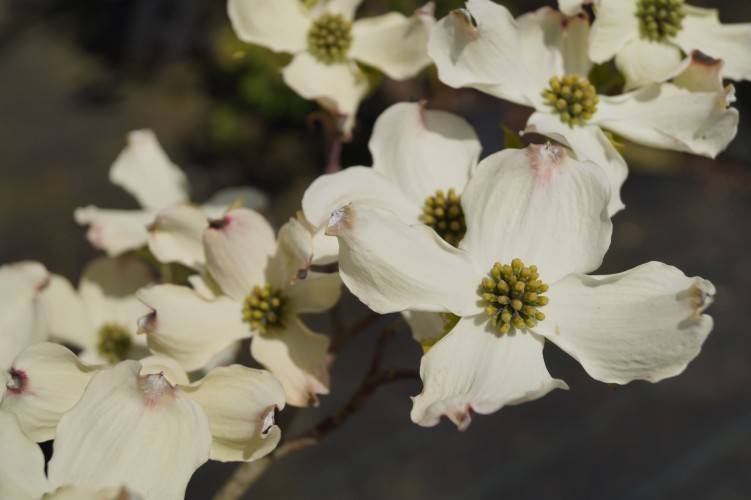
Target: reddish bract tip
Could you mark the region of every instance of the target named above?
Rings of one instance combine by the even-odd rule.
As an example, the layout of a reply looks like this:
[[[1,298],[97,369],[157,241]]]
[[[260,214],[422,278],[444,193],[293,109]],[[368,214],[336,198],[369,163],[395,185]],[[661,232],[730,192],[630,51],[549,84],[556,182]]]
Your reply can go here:
[[[228,214],[219,219],[213,219],[209,220],[209,228],[217,230],[221,230],[225,228],[232,220],[231,216]]]
[[[9,371],[10,376],[11,380],[7,383],[6,388],[10,394],[19,395],[23,393],[28,386],[28,375],[24,371],[16,369],[15,367],[11,367]]]

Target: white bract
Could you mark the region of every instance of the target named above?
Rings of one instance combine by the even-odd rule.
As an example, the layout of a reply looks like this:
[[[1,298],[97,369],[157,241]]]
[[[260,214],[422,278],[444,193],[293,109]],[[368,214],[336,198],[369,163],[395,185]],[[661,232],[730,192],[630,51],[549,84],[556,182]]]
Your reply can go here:
[[[603,130],[611,131],[635,142],[654,147],[683,151],[714,157],[726,147],[737,131],[738,111],[727,106],[735,99],[733,86],[723,87],[717,76],[719,61],[707,62],[697,54],[691,58],[671,83],[655,84],[618,96],[599,96],[587,78],[592,65],[587,55],[589,24],[585,17],[568,18],[548,7],[514,19],[505,8],[488,0],[468,0],[466,9],[456,10],[436,24],[431,33],[428,51],[438,68],[440,80],[453,87],[469,87],[536,109],[528,121],[528,130],[547,135],[571,147],[579,158],[593,161],[607,171],[613,194],[609,210],[611,215],[624,207],[618,192],[627,175],[627,166]]]
[[[32,439],[38,442],[54,439],[56,427],[62,415],[73,407],[79,400],[96,368],[84,364],[69,350],[61,345],[47,342],[41,342],[28,347],[15,358],[6,375],[7,382],[0,403],[0,409],[13,413],[17,416],[23,432]]]
[[[143,494],[145,499],[183,498],[185,487],[193,472],[208,459],[224,461],[253,461],[269,453],[279,442],[281,431],[274,423],[274,412],[285,405],[283,388],[269,372],[236,365],[214,369],[198,382],[189,383],[186,373],[171,359],[159,357],[146,358],[142,362],[126,361],[110,368],[85,366],[65,347],[54,344],[42,343],[30,347],[20,355],[11,372],[11,380],[0,409],[0,415],[14,415],[19,428],[37,442],[55,438],[55,451],[48,469],[50,488],[68,485],[93,489],[125,485]],[[29,468],[24,474],[36,474],[35,469]]]
[[[145,338],[137,336],[137,320],[149,311],[134,295],[137,291],[153,282],[153,274],[147,265],[132,257],[124,256],[116,258],[99,258],[90,263],[83,272],[76,292],[66,278],[53,274],[44,296],[45,309],[51,337],[81,348],[80,356],[86,363],[114,363],[127,359],[136,359],[148,355]]]
[[[47,339],[49,334],[47,321],[44,316],[43,300],[42,296],[51,276],[42,264],[30,261],[23,261],[0,266],[0,370],[6,369],[17,354],[27,346]]]
[[[228,13],[237,36],[243,41],[264,46],[274,51],[294,54],[292,60],[283,70],[283,77],[288,86],[304,98],[317,100],[321,105],[343,120],[343,130],[347,135],[352,128],[359,103],[369,91],[368,78],[357,63],[374,67],[395,80],[409,79],[430,64],[426,49],[429,28],[435,23],[432,12],[433,6],[429,3],[409,17],[395,12],[354,21],[354,13],[362,0],[228,0]]]
[[[725,24],[720,23],[718,10],[702,8],[689,5],[682,0],[597,0],[594,4],[595,18],[590,35],[589,56],[595,63],[603,63],[615,57],[615,64],[625,77],[627,89],[664,81],[674,75],[681,64],[684,54],[688,55],[697,50],[725,62],[721,76],[734,80],[751,80],[751,57],[748,50],[751,45],[751,23]],[[572,15],[579,11],[582,1],[559,1],[561,10]]]
[[[283,384],[289,404],[300,406],[315,404],[317,394],[328,394],[328,337],[311,331],[299,318],[299,314],[321,312],[333,307],[341,294],[341,282],[337,274],[309,273],[313,252],[311,232],[295,218],[280,228],[278,239],[274,237],[273,229],[261,215],[248,209],[233,209],[220,219],[212,221],[203,238],[207,259],[207,271],[224,294],[212,299],[186,287],[159,285],[139,291],[138,296],[153,312],[141,320],[142,331],[148,334],[148,343],[152,351],[174,357],[187,371],[202,368],[219,352],[241,339],[252,337],[251,350],[253,357],[272,372]]]
[[[77,486],[67,485],[57,488],[53,487],[45,475],[45,460],[42,451],[36,443],[24,434],[17,419],[13,414],[0,410],[0,441],[3,445],[0,449],[0,498],[11,500],[143,500],[143,497],[124,487],[110,487],[99,489],[82,488]]]
[[[91,244],[104,251],[110,256],[116,256],[128,251],[140,249],[146,245],[159,261],[165,263],[177,262],[193,268],[201,269],[205,262],[201,246],[201,235],[206,225],[206,218],[218,216],[234,203],[239,201],[252,208],[260,208],[266,204],[265,195],[253,188],[231,188],[217,192],[212,198],[200,207],[190,204],[187,178],[180,168],[170,161],[158,142],[154,133],[148,129],[128,133],[128,143],[111,167],[109,174],[110,181],[124,189],[136,199],[143,208],[134,210],[102,209],[92,206],[76,209],[75,218],[79,224],[89,226],[87,237]]]
[[[582,274],[598,268],[609,245],[612,228],[607,209],[611,193],[608,178],[596,164],[574,160],[562,146],[546,145],[499,152],[481,161],[463,192],[462,202],[468,230],[458,249],[450,246],[424,225],[408,225],[392,212],[378,205],[351,203],[333,214],[327,232],[340,240],[340,273],[346,286],[368,306],[380,314],[408,310],[453,313],[459,321],[423,357],[420,370],[425,388],[414,400],[411,418],[420,425],[433,426],[444,414],[462,428],[469,423],[470,409],[482,414],[540,397],[555,388],[566,388],[565,382],[550,377],[541,354],[546,339],[576,358],[592,377],[605,382],[622,384],[637,379],[656,381],[680,373],[699,351],[712,326],[711,317],[701,314],[711,301],[715,288],[702,278],[688,278],[674,267],[652,262],[617,275],[589,276]]]
[[[425,109],[424,103],[398,103],[385,110],[376,121],[369,143],[369,148],[373,158],[373,168],[359,166],[351,167],[336,173],[321,176],[312,183],[303,196],[302,205],[305,216],[315,228],[324,228],[333,210],[352,201],[379,203],[388,206],[407,223],[423,222],[429,225],[445,238],[456,244],[464,234],[465,224],[458,200],[479,158],[481,145],[472,127],[462,118],[447,112]],[[316,260],[334,261],[338,251],[335,238],[322,236],[326,241],[316,249]]]

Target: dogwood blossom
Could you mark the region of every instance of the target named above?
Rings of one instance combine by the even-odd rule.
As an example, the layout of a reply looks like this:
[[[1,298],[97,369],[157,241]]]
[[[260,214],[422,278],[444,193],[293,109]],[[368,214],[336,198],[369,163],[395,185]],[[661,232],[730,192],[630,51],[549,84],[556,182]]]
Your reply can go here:
[[[102,257],[94,260],[85,268],[76,292],[67,279],[58,275],[52,276],[44,297],[46,314],[51,336],[58,340],[72,345],[81,349],[80,357],[87,363],[114,363],[127,359],[142,358],[148,354],[145,339],[136,335],[138,319],[149,311],[134,295],[138,290],[153,282],[154,277],[149,267],[137,259],[126,256],[115,258]]]
[[[68,349],[56,344],[42,343],[30,347],[20,355],[11,371],[11,379],[0,408],[0,414],[13,414],[21,430],[37,441],[55,438],[55,451],[48,469],[50,487],[69,485],[87,488],[103,488],[124,484],[143,494],[145,498],[183,498],[185,486],[196,468],[209,459],[225,461],[252,461],[265,455],[275,448],[282,433],[274,423],[274,410],[284,408],[284,392],[278,381],[268,372],[236,365],[214,369],[198,382],[189,383],[187,375],[172,359],[160,357],[147,358],[141,362],[126,361],[109,368],[83,365]],[[39,433],[42,413],[48,418],[43,425],[53,430],[49,433]]]
[[[672,82],[652,85],[618,96],[599,96],[587,77],[592,64],[588,57],[589,24],[585,16],[569,18],[547,7],[521,16],[515,20],[505,8],[488,0],[467,0],[467,9],[456,10],[438,22],[431,32],[428,51],[438,68],[440,80],[453,87],[470,87],[519,104],[532,107],[535,111],[528,120],[528,129],[554,138],[571,147],[579,158],[591,160],[606,169],[612,187],[611,214],[623,208],[619,190],[628,173],[625,162],[603,131],[608,130],[635,142],[655,147],[688,152],[714,157],[726,147],[737,131],[738,112],[727,106],[735,99],[733,86],[723,88],[716,76],[720,61],[708,62],[696,53]]]
[[[333,212],[327,232],[338,237],[340,246],[340,271],[344,284],[369,307],[380,314],[405,310],[448,312],[458,316],[449,332],[429,349],[421,361],[422,393],[414,398],[411,416],[416,423],[432,427],[445,414],[461,428],[469,424],[470,412],[491,413],[507,405],[533,400],[567,384],[550,376],[541,357],[545,339],[555,344],[578,360],[590,375],[600,381],[622,384],[637,379],[656,381],[680,373],[697,354],[713,323],[709,316],[700,314],[710,304],[715,288],[702,278],[689,278],[671,266],[652,262],[616,275],[592,276],[581,274],[598,268],[610,242],[612,227],[607,211],[611,185],[598,165],[573,159],[562,146],[548,145],[499,152],[481,161],[464,191],[462,202],[468,230],[458,248],[451,247],[423,225],[409,225],[383,206],[353,203]]]
[[[79,224],[89,226],[87,237],[92,245],[107,252],[110,257],[148,245],[155,258],[164,263],[177,262],[193,268],[201,268],[204,264],[200,237],[205,227],[207,217],[217,217],[236,201],[240,200],[248,207],[259,208],[266,204],[265,195],[253,188],[232,188],[218,192],[208,201],[199,207],[190,204],[187,178],[181,169],[171,162],[158,142],[154,133],[149,130],[139,130],[128,133],[128,143],[111,167],[109,174],[110,181],[124,189],[136,199],[143,208],[135,210],[103,209],[92,206],[76,209],[74,216]]]
[[[721,58],[725,63],[721,76],[734,80],[751,80],[751,58],[748,54],[748,48],[751,44],[751,23],[721,24],[718,9],[709,9],[692,6],[681,0],[597,0],[594,5],[596,17],[591,29],[589,52],[590,58],[597,63],[605,62],[614,57],[616,65],[625,77],[627,89],[663,81],[673,76],[680,65],[684,55],[698,50],[714,58]],[[562,11],[574,15],[581,7],[581,1],[559,2]]]
[[[49,283],[50,275],[45,267],[41,263],[30,261],[23,261],[0,266],[0,370],[7,368],[14,357],[28,345],[45,340],[49,336],[48,323],[45,319],[42,295]]]
[[[305,192],[302,202],[304,215],[316,228],[325,226],[332,211],[336,208],[355,200],[370,201],[387,204],[407,223],[424,222],[452,243],[457,245],[465,230],[463,214],[458,200],[479,158],[481,145],[472,127],[460,117],[443,111],[427,110],[424,103],[396,103],[382,113],[375,123],[369,146],[373,159],[373,168],[357,166],[317,178]],[[338,254],[335,238],[322,236],[333,243],[321,245],[327,252],[317,252],[316,256],[322,259],[334,257]]]
[[[57,488],[52,487],[44,472],[45,460],[42,451],[37,444],[24,434],[16,418],[13,414],[0,410],[0,442],[4,443],[0,451],[0,498],[16,500],[142,500],[141,496],[124,487],[99,489],[95,490],[68,485]]]
[[[432,3],[428,3],[409,17],[393,12],[378,16],[353,21],[355,12],[362,0],[228,0],[228,13],[237,36],[245,42],[262,45],[276,52],[292,53],[293,58],[283,71],[283,78],[287,85],[304,98],[316,100],[334,114],[343,118],[345,134],[351,130],[359,104],[369,90],[368,79],[357,63],[375,67],[391,78],[398,80],[409,79],[431,63],[426,52],[428,31],[434,23]]]
[[[313,254],[311,234],[301,222],[293,218],[280,229],[278,239],[267,221],[259,214],[247,209],[233,209],[220,219],[211,222],[204,236],[208,272],[223,293],[212,300],[189,288],[170,285],[160,285],[141,290],[137,296],[153,311],[141,320],[141,330],[147,334],[149,347],[154,351],[175,358],[187,371],[204,367],[214,355],[240,339],[252,337],[251,352],[254,358],[272,372],[284,387],[289,405],[303,406],[316,403],[316,394],[327,394],[329,385],[328,362],[328,337],[311,331],[299,318],[299,314],[321,312],[332,307],[340,296],[341,283],[338,275],[309,272]]]

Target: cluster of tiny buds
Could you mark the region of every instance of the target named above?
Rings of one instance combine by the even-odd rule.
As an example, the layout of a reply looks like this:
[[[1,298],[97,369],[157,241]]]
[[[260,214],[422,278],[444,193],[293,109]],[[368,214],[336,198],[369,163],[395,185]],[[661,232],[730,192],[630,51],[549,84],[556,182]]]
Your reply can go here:
[[[276,290],[268,283],[262,286],[255,286],[245,300],[243,306],[242,312],[244,321],[250,324],[251,329],[257,331],[262,334],[266,334],[271,327],[281,327],[284,304],[285,301],[280,290]]]
[[[488,276],[482,280],[480,293],[482,297],[486,312],[490,317],[493,324],[497,326],[500,333],[504,334],[509,332],[512,326],[517,329],[533,327],[540,321],[545,320],[545,315],[537,309],[548,304],[548,298],[542,294],[548,290],[548,285],[540,281],[536,265],[526,267],[522,261],[517,258],[512,261],[511,265],[503,265],[497,262],[493,266]]]
[[[428,196],[423,205],[420,221],[434,229],[438,235],[450,244],[456,247],[464,236],[466,232],[466,224],[464,215],[459,196],[453,188],[450,188],[446,196],[442,190],[437,190],[434,196]]]
[[[639,0],[637,4],[636,15],[640,22],[640,27],[642,35],[648,39],[654,41],[659,41],[673,37],[681,30],[683,18],[685,18],[684,0]]]
[[[597,109],[599,99],[595,87],[584,77],[574,74],[568,74],[562,77],[554,76],[549,81],[549,87],[542,91],[542,95],[548,105],[552,107],[564,123],[570,126],[581,125],[592,118]]]
[[[308,33],[307,38],[308,48],[309,52],[321,62],[325,64],[330,64],[344,61],[352,42],[352,37],[351,33],[352,23],[346,19],[340,14],[324,13],[315,20]]]
[[[132,340],[131,333],[123,326],[117,323],[106,323],[99,329],[98,334],[97,350],[100,355],[110,363],[116,363],[124,360],[128,357],[132,344]]]

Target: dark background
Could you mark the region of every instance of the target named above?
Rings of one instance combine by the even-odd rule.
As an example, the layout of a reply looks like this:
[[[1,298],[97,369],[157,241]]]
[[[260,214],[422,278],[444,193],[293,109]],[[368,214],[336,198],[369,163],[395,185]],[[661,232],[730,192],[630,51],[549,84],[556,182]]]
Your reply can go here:
[[[742,119],[738,137],[716,161],[628,146],[631,175],[622,192],[627,209],[616,217],[613,243],[601,272],[617,272],[650,260],[661,260],[714,281],[719,293],[711,311],[717,324],[702,353],[680,377],[657,384],[635,383],[617,389],[591,380],[576,363],[549,345],[545,352],[552,375],[565,379],[572,390],[555,392],[541,400],[476,418],[463,434],[446,422],[433,429],[420,428],[409,422],[410,396],[419,392],[418,382],[402,382],[382,388],[355,417],[319,445],[277,462],[249,493],[248,498],[357,499],[657,499],[738,500],[751,498],[751,391],[751,336],[747,324],[751,278],[751,166],[751,84],[736,84]],[[235,41],[221,0],[0,0],[0,263],[32,258],[75,280],[86,262],[96,255],[71,217],[76,206],[133,207],[136,203],[106,180],[109,166],[123,146],[127,131],[152,127],[173,161],[188,171],[196,202],[222,187],[246,183],[262,188],[270,195],[269,216],[278,224],[298,209],[303,190],[320,173],[326,160],[322,132],[307,120],[316,107],[286,90],[277,70],[286,59]],[[502,147],[501,122],[516,130],[523,126],[529,111],[471,91],[447,90],[428,69],[420,78],[402,83],[387,81],[362,105],[354,141],[344,147],[342,164],[371,164],[366,144],[375,117],[392,102],[427,98],[430,106],[460,113],[479,130],[486,155]],[[376,327],[345,347],[333,367],[332,396],[323,398],[321,408],[300,411],[290,433],[299,433],[340,406],[358,384],[373,349]],[[208,498],[233,466],[210,462],[193,477],[187,498]],[[404,328],[390,346],[388,365],[417,368],[420,352]],[[751,4],[730,0],[693,2],[722,9],[723,20],[751,22]],[[416,4],[410,0],[366,0],[360,13],[381,13],[393,7],[408,13]],[[367,312],[350,297],[343,308],[346,323],[354,323]],[[550,2],[507,1],[516,14]],[[438,1],[440,16],[460,2]]]

